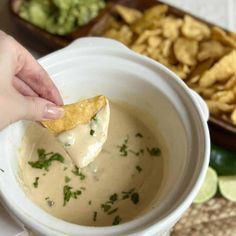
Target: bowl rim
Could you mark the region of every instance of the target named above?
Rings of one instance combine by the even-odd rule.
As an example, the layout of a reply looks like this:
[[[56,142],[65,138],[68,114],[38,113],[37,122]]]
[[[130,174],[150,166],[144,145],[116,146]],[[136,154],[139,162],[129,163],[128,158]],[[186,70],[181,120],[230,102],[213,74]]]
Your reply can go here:
[[[133,231],[137,236],[136,230],[140,228],[140,232],[149,232],[153,230],[164,229],[167,223],[172,226],[190,205],[197,194],[204,179],[208,165],[210,153],[210,139],[206,120],[200,109],[198,102],[191,96],[190,91],[186,84],[167,68],[161,64],[151,59],[133,52],[121,44],[113,40],[100,38],[91,38],[86,38],[80,39],[76,42],[82,43],[87,41],[88,45],[96,47],[99,43],[99,42],[106,41],[110,46],[108,50],[112,50],[130,56],[134,57],[138,60],[149,64],[165,73],[174,80],[175,84],[184,91],[191,101],[194,106],[195,110],[199,113],[199,117],[201,122],[203,134],[203,149],[204,156],[202,159],[201,168],[197,171],[199,172],[198,176],[194,181],[192,188],[183,194],[181,203],[169,214],[154,224],[151,223],[144,228],[142,228],[144,223],[142,223],[143,219],[153,216],[154,213],[149,212],[138,218],[123,224],[117,226],[95,227],[82,226],[66,222],[50,215],[45,212],[48,216],[56,221],[55,225],[59,224],[63,224],[65,228],[72,227],[77,229],[77,232],[82,232],[80,233],[86,232],[86,235],[116,235],[126,228]],[[37,221],[32,217],[24,215],[17,207],[12,205],[8,198],[0,191],[5,203],[17,217],[23,221],[27,225],[37,229],[41,232],[46,232],[57,233],[57,235],[65,235],[59,231],[54,231],[47,221],[42,222],[41,223],[47,223],[39,226],[39,221]],[[77,46],[75,41],[74,48],[73,44],[67,48],[60,50],[42,58],[39,61],[42,65],[54,56],[57,56],[64,52],[74,51]],[[114,42],[116,46],[114,49]]]

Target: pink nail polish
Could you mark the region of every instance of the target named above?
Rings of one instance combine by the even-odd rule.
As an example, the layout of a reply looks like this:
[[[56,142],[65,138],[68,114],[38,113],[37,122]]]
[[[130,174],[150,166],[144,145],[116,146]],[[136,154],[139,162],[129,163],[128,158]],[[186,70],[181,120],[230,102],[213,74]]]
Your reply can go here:
[[[45,109],[44,117],[45,121],[47,119],[58,119],[62,117],[64,113],[64,109],[61,107],[56,106],[51,104],[48,104]]]

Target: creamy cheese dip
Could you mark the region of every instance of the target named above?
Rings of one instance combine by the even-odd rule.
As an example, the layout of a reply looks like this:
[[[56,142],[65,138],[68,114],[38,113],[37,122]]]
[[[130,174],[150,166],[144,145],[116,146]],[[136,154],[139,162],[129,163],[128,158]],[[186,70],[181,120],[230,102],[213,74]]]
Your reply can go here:
[[[145,124],[148,116],[139,116],[126,106],[110,103],[111,115],[107,141],[102,150],[96,159],[86,167],[81,169],[75,167],[70,158],[65,151],[62,145],[44,128],[34,123],[30,124],[23,139],[20,151],[19,168],[19,173],[20,181],[26,194],[39,206],[50,214],[69,222],[82,225],[93,226],[104,226],[120,224],[133,219],[149,210],[154,206],[159,194],[160,187],[163,179],[163,172],[166,158],[168,158],[167,151],[164,146],[160,137],[155,135],[149,130]]]
[[[79,125],[74,129],[63,132],[57,136],[57,139],[63,144],[65,149],[72,159],[75,165],[81,168],[85,167],[95,159],[102,149],[102,147],[105,142],[107,138],[108,128],[109,124],[110,114],[109,102],[107,100],[105,107],[100,110],[91,120],[88,124]]]

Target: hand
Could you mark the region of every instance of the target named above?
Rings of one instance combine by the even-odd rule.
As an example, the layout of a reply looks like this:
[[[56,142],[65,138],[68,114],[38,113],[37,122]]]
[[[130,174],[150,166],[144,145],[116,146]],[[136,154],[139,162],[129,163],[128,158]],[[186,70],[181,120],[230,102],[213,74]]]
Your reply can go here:
[[[0,130],[12,123],[19,120],[23,119],[39,121],[49,119],[55,119],[60,118],[63,114],[63,110],[60,106],[64,104],[59,92],[49,77],[46,71],[42,68],[28,51],[10,36],[1,31],[0,32]]]

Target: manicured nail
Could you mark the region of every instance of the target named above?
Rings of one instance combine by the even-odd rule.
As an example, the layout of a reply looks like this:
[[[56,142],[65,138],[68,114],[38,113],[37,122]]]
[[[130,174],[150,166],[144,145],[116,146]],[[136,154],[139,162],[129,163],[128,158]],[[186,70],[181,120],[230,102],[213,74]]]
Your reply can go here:
[[[45,120],[50,119],[58,119],[62,117],[64,113],[64,109],[61,107],[56,106],[51,104],[48,104],[45,109],[44,117],[43,117]]]

